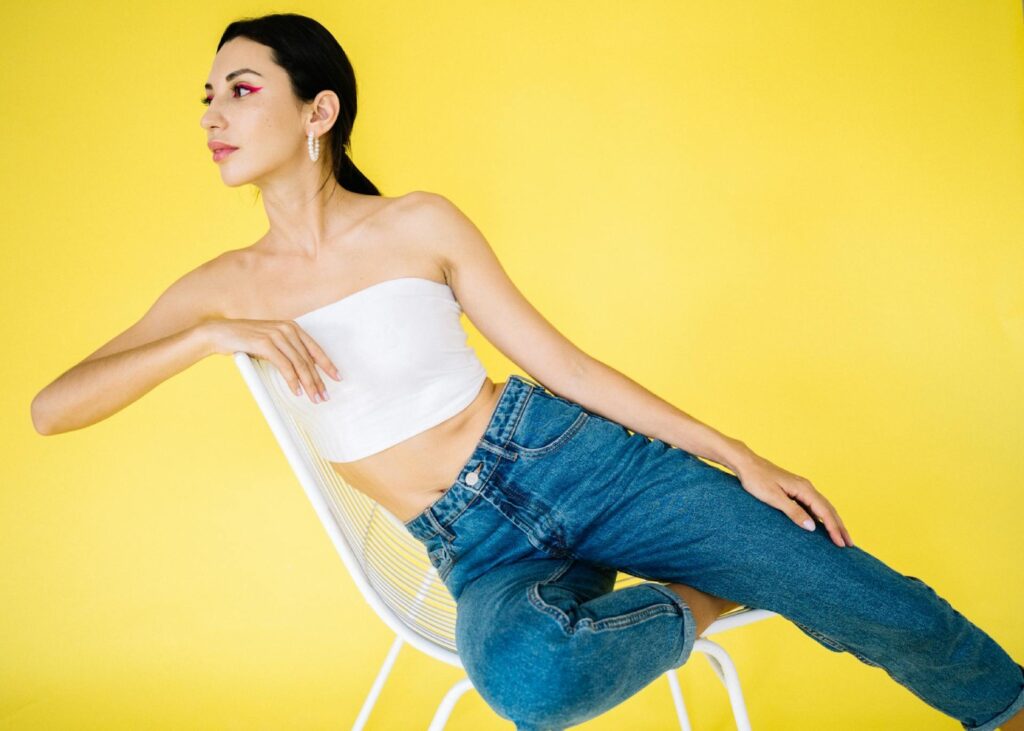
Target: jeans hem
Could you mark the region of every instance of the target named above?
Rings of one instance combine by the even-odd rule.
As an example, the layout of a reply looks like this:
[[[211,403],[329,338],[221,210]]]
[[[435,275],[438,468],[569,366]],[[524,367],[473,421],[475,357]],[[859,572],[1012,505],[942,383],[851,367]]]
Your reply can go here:
[[[1008,707],[990,720],[983,724],[975,726],[966,724],[962,724],[967,731],[993,731],[999,727],[1004,722],[1016,715],[1024,706],[1024,686],[1015,699]],[[1024,666],[1018,665],[1024,675]]]
[[[692,611],[684,600],[663,584],[651,582],[646,585],[660,592],[668,597],[678,609],[683,620],[683,646],[679,656],[672,666],[673,670],[681,667],[689,658],[696,640],[696,622]]]

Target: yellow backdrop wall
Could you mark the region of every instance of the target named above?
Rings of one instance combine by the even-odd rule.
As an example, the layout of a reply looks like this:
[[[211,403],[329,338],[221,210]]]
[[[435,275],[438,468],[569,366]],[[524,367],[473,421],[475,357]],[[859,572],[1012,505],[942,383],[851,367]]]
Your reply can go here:
[[[337,729],[351,723],[393,637],[358,594],[228,357],[209,357],[90,429],[44,438],[33,431],[28,406],[38,390],[137,319],[172,281],[204,260],[255,241],[267,225],[253,188],[225,188],[208,156],[199,101],[222,28],[237,17],[287,10],[315,17],[335,34],[354,63],[360,93],[352,156],[386,196],[427,189],[448,196],[478,224],[523,292],[570,340],[664,398],[815,484],[836,505],[857,544],[901,571],[921,577],[1018,659],[1024,657],[1024,577],[1019,544],[1024,459],[1020,415],[1024,410],[1024,30],[1017,0],[823,3],[812,0],[744,2],[302,2],[279,4],[187,1],[173,4],[32,2],[8,8],[0,32],[4,93],[0,190],[4,204],[2,439],[0,467],[0,727],[17,729]],[[722,637],[738,662],[754,727],[775,729],[958,728],[877,669],[825,649],[779,618]],[[458,671],[406,649],[368,728],[422,728]],[[703,658],[679,671],[696,729],[733,729],[726,697]],[[674,723],[668,685],[658,681],[586,728],[663,729]],[[471,692],[456,706],[451,730],[511,728]],[[493,381],[522,371],[467,326]]]

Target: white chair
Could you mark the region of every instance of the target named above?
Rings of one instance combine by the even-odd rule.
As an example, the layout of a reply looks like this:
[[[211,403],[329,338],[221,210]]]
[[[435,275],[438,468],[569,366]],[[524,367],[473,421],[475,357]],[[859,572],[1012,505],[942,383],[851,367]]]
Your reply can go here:
[[[295,421],[270,380],[274,366],[268,361],[237,351],[232,357],[312,505],[365,600],[397,636],[393,642],[352,727],[354,731],[362,731],[404,642],[432,657],[462,669],[454,641],[456,604],[427,557],[425,547],[408,532],[402,522],[381,506],[343,481],[316,449],[306,430]],[[741,607],[718,618],[696,641],[692,650],[703,653],[727,690],[738,730],[749,731],[750,726],[736,668],[725,648],[705,637],[776,615],[771,611]],[[439,731],[444,727],[457,700],[473,685],[467,677],[456,682],[445,694],[429,726],[429,731]],[[691,727],[675,671],[665,672],[682,730],[688,731]],[[636,583],[641,579],[620,573],[616,581],[616,589]]]

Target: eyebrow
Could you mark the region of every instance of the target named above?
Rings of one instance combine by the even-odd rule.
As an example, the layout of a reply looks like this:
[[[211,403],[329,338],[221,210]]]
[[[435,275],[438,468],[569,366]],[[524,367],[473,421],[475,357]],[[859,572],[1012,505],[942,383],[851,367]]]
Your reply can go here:
[[[262,77],[262,75],[255,71],[247,68],[243,68],[234,71],[226,75],[225,81],[230,81],[234,78],[244,73],[251,73]],[[203,87],[206,89],[212,89],[213,87],[208,83]]]

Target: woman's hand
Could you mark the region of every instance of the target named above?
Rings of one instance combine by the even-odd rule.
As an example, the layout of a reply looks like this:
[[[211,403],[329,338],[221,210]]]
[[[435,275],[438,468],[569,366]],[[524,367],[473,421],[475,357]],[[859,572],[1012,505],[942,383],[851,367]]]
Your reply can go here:
[[[228,354],[241,351],[270,361],[284,377],[292,391],[298,395],[302,394],[301,383],[312,402],[319,403],[313,393],[318,393],[321,401],[327,399],[326,388],[315,368],[315,363],[336,380],[341,380],[336,368],[322,349],[304,330],[293,321],[234,319],[221,319],[208,320],[201,325],[215,353]]]
[[[834,543],[841,547],[852,546],[853,542],[841,519],[829,501],[805,478],[792,473],[755,454],[749,454],[739,469],[734,470],[744,489],[760,500],[782,511],[799,526],[813,530],[815,523],[811,516],[803,506],[807,506],[826,527]]]

